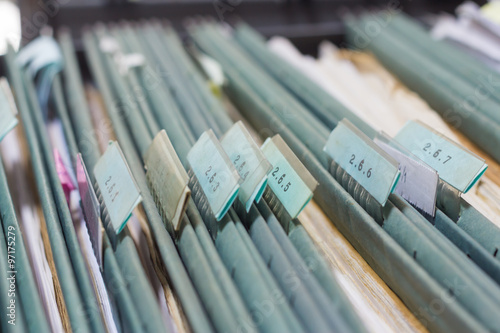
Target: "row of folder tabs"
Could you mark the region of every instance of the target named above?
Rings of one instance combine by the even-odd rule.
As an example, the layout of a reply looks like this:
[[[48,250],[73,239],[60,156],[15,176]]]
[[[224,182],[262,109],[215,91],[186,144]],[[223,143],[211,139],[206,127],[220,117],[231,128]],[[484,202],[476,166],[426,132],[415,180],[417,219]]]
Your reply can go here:
[[[167,22],[151,21],[91,25],[80,31],[84,57],[78,59],[69,29],[38,37],[17,51],[10,47],[3,59],[4,76],[0,81],[0,300],[2,332],[450,332],[500,332],[500,117],[497,91],[498,74],[447,42],[433,39],[426,28],[398,11],[392,10],[346,18],[348,50],[323,41],[316,58],[301,54],[289,40],[277,36],[267,40],[242,21],[231,26],[208,18],[189,19],[183,27],[188,36],[183,40]]]

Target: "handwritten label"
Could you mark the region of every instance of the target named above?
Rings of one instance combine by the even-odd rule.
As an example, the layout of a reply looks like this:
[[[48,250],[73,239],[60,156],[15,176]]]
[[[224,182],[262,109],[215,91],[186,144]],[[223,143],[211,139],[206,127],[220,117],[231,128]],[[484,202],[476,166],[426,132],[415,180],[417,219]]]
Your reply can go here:
[[[81,203],[82,209],[88,230],[94,252],[96,256],[99,265],[102,266],[102,231],[100,219],[100,205],[94,190],[81,154],[79,153],[77,156],[76,170],[77,176],[78,187],[81,199]]]
[[[268,184],[285,209],[292,218],[296,217],[313,197],[313,193],[318,184],[314,178],[296,156],[279,135],[275,136],[266,140],[261,148],[264,155],[272,165],[272,169],[268,177]]]
[[[487,168],[484,160],[444,136],[418,121],[409,121],[398,133],[395,138],[399,143],[438,172],[440,178],[463,193],[467,192],[479,179],[483,175]]]
[[[400,174],[397,161],[380,148],[363,133],[346,119],[342,119],[331,133],[324,148],[325,152],[339,165],[374,197],[374,199],[382,205],[384,205],[397,184]]]
[[[239,121],[231,127],[221,140],[221,144],[227,154],[234,165],[243,182],[240,186],[238,197],[245,206],[248,213],[251,206],[254,201],[259,202],[267,185],[267,175],[271,169],[271,166],[241,121]]]
[[[16,117],[17,113],[17,110],[12,93],[6,78],[2,77],[0,80],[0,141],[19,123]]]
[[[161,216],[174,226],[174,230],[179,230],[180,222],[190,197],[191,191],[188,186],[189,178],[174,149],[165,131],[161,130],[156,136],[144,156],[145,165],[147,170],[146,176],[149,184],[153,192],[158,208],[162,212]]]
[[[238,194],[240,178],[234,166],[211,129],[203,133],[188,154],[187,158],[192,170],[204,193],[214,214],[217,221],[221,220],[231,206]]]
[[[397,149],[382,141],[376,138],[374,142],[387,153],[399,162],[400,178],[394,192],[400,195],[411,204],[420,209],[431,216],[435,216],[435,208],[437,192],[437,188],[439,177],[436,171],[428,166],[406,155]]]
[[[94,168],[94,174],[111,221],[112,226],[117,234],[125,227],[126,223],[130,217],[134,208],[141,202],[142,198],[139,190],[132,175],[125,158],[117,142],[111,141],[106,151],[101,157]]]

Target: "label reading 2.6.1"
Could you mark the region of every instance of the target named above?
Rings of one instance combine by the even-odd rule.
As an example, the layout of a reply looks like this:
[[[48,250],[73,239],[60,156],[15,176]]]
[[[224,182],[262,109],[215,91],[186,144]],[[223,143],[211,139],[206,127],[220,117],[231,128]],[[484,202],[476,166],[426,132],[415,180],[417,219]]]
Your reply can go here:
[[[94,174],[113,227],[116,233],[119,233],[125,226],[133,210],[142,200],[140,193],[123,154],[116,141],[111,141],[106,151],[97,162],[94,168]]]

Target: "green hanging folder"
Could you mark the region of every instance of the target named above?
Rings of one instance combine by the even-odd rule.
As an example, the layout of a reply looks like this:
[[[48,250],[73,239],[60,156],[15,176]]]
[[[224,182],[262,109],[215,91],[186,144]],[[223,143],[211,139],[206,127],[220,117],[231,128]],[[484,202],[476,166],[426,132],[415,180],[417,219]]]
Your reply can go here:
[[[226,73],[229,77],[231,81],[229,88],[232,96],[235,97],[237,96],[236,100],[238,100],[239,104],[242,108],[248,110],[252,104],[254,110],[257,110],[262,110],[263,106],[258,107],[259,104],[256,105],[256,99],[258,99],[255,95],[251,98],[245,97],[244,102],[241,100],[245,94],[248,94],[249,89],[243,89],[239,88],[236,92],[234,89],[234,85],[239,81],[237,76],[233,76],[231,71],[226,71]],[[418,302],[418,297],[412,297],[414,296],[407,297],[411,294],[407,294],[408,290],[403,289],[399,289],[397,286],[398,283],[394,284],[390,280],[386,280],[393,288],[398,289],[401,294],[399,295],[404,297],[407,303],[412,307],[415,301]],[[266,126],[269,120],[273,119],[268,117],[266,121],[265,118],[259,118],[263,116],[262,113],[256,116],[255,111],[252,113],[246,113],[247,117],[254,122],[260,126]],[[297,152],[298,156],[302,158],[304,163],[308,166],[310,170],[318,167],[314,167],[315,164],[311,162],[310,158],[313,157],[309,154],[305,154],[303,150]],[[450,314],[446,314],[448,315],[442,317],[442,321],[435,320],[429,325],[435,325],[435,327],[445,327],[450,324],[457,319],[454,319],[451,323],[448,319],[453,317],[445,318]],[[321,194],[317,200],[322,205],[324,210],[329,214],[333,213],[332,208],[335,204],[327,201],[323,201]],[[319,189],[323,195],[327,194],[324,191],[330,187],[325,187],[328,182],[330,185],[330,181],[326,181],[324,177],[319,173],[315,173],[316,178],[320,180],[320,184],[322,184]],[[360,250],[359,245],[362,245],[356,241],[348,234],[346,234],[352,243]],[[284,134],[285,128],[281,123],[281,126],[278,126],[277,129],[283,136]],[[421,275],[421,281],[419,284],[423,281],[428,281],[425,283],[434,284],[436,282],[431,282],[428,278],[426,279]],[[377,260],[381,260],[375,265],[385,265],[389,263],[384,260],[379,259]],[[389,276],[376,269],[381,276],[387,279]],[[459,313],[464,311],[459,307],[455,307],[453,310]],[[466,321],[471,325],[475,325],[473,320],[469,317]],[[338,226],[345,234],[346,228],[341,225]],[[399,255],[397,250],[392,253],[396,255],[394,259]],[[333,193],[330,193],[327,197],[331,199]],[[289,134],[285,139],[292,140]],[[275,117],[273,121],[276,125],[277,119]],[[372,268],[375,263],[370,260],[366,259],[370,262],[372,262]],[[341,206],[345,207],[345,201]],[[366,254],[364,250],[359,252]],[[415,269],[418,267],[412,266],[414,267],[410,269]],[[432,289],[429,285],[428,291]],[[296,145],[292,145],[297,149],[298,149]],[[373,235],[368,237],[371,237],[368,239],[372,239]],[[418,291],[416,294],[421,295]],[[317,170],[321,172],[321,168]],[[387,244],[386,240],[383,244]],[[401,293],[404,290],[406,292]],[[356,231],[359,233],[360,230]],[[393,280],[394,282],[398,280]],[[287,142],[290,144],[290,141]],[[329,189],[332,190],[332,188]],[[344,214],[346,213],[341,213]]]
[[[134,306],[130,295],[126,288],[126,282],[121,273],[109,240],[104,232],[103,239],[102,254],[101,270],[110,295],[112,295],[112,302],[116,300],[117,307],[125,324],[132,331],[142,330],[140,320]],[[52,91],[52,103],[57,115],[61,120],[66,140],[68,144],[68,150],[71,156],[77,156],[79,150],[76,143],[76,139],[72,128],[64,98],[62,83],[60,75],[55,75]],[[64,71],[72,71],[67,65]],[[99,227],[103,226],[101,221]],[[78,94],[71,94],[72,97]],[[76,170],[76,166],[73,166],[74,170]],[[120,323],[116,323],[118,327]],[[71,78],[71,75],[66,75]]]
[[[444,118],[492,156],[495,160],[500,161],[500,156],[496,147],[500,141],[500,129],[499,124],[493,121],[474,107],[468,107],[463,98],[468,95],[466,91],[456,92],[450,88],[450,82],[443,82],[439,76],[431,68],[432,62],[419,60],[418,54],[409,52],[400,41],[388,34],[381,33],[368,44],[368,50],[374,53],[381,62],[385,66],[401,79],[406,86],[422,95],[433,109],[437,111]],[[358,22],[348,21],[346,25],[348,38],[352,41],[356,33],[354,29],[362,28],[366,23],[362,21]]]
[[[175,143],[176,139],[174,138],[172,138],[172,141],[174,144],[175,147]],[[190,210],[188,206],[188,216],[190,214]],[[194,112],[196,112],[195,110]],[[182,160],[182,157],[181,158]]]
[[[12,299],[19,312],[24,308],[26,323],[26,328],[31,332],[39,331],[42,332],[49,332],[50,328],[40,299],[24,243],[22,232],[19,225],[11,198],[2,159],[0,158],[0,199],[0,211],[2,211],[2,238],[5,234],[5,243],[2,242],[2,269],[6,273],[2,275],[4,282],[10,274],[16,277],[12,280],[17,286],[17,290],[14,291],[14,297],[8,297],[9,305]],[[12,329],[20,331],[21,324],[17,327],[6,326],[6,332]],[[13,292],[8,291],[10,288],[9,283],[5,292],[2,298],[6,297]],[[15,319],[5,316],[9,319],[4,318],[1,323]],[[8,245],[8,248],[4,248],[4,244]]]
[[[11,81],[16,92],[16,98],[20,114],[22,119],[29,148],[38,191],[44,214],[47,225],[52,251],[58,255],[54,256],[57,272],[60,279],[61,286],[67,307],[71,324],[74,329],[79,329],[83,331],[90,331],[89,322],[85,319],[82,309],[78,305],[83,302],[73,269],[71,263],[62,232],[56,206],[53,197],[53,192],[49,185],[50,181],[46,173],[43,158],[36,134],[33,122],[30,115],[30,105],[28,101],[23,79],[15,61],[12,49],[6,56],[7,67]]]

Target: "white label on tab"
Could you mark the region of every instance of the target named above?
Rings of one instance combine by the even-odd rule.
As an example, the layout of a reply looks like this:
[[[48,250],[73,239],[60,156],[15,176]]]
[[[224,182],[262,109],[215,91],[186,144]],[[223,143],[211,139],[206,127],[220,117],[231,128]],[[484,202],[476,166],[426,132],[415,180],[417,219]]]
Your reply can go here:
[[[431,216],[435,216],[435,207],[437,191],[437,187],[439,178],[437,172],[428,166],[404,154],[395,148],[382,141],[375,139],[374,142],[386,152],[399,162],[399,168],[401,175],[397,185],[394,191],[413,205]]]
[[[11,91],[8,83],[6,79],[2,77],[0,80],[0,141],[19,123],[16,117],[17,111],[16,105]]]
[[[95,193],[81,154],[77,154],[77,162],[76,166],[78,186],[82,205],[82,209],[89,233],[93,249],[99,265],[102,266],[102,231],[100,221],[100,205]]]
[[[276,135],[272,138],[268,138],[264,143],[261,149],[264,154],[273,167],[268,177],[268,184],[282,204],[290,216],[294,219],[301,212],[313,196],[313,192],[317,185],[317,182],[279,135]]]
[[[409,121],[398,133],[394,139],[398,142],[412,153],[437,171],[440,178],[463,193],[467,192],[477,181],[487,169],[485,161],[452,141],[419,121]]]
[[[107,149],[95,165],[94,170],[94,174],[113,227],[117,234],[124,228],[134,209],[142,200],[140,192],[128,166],[127,162],[117,142],[111,141]]]
[[[260,150],[241,121],[239,121],[231,127],[221,140],[221,144],[227,154],[234,165],[238,173],[243,181],[240,187],[238,196],[242,203],[245,204],[247,213],[254,201],[259,202],[267,184],[267,175],[271,169],[270,164]]]
[[[342,119],[331,133],[324,148],[325,152],[341,167],[372,195],[377,202],[384,205],[397,184],[400,174],[397,161],[386,153],[351,123],[346,119]]]
[[[231,206],[238,194],[240,178],[235,168],[211,129],[201,135],[199,139],[191,149],[188,154],[187,158],[192,170],[198,181],[208,201],[217,221],[221,220]]]

